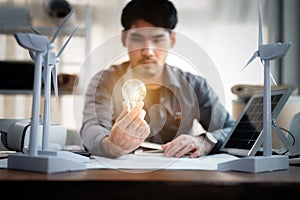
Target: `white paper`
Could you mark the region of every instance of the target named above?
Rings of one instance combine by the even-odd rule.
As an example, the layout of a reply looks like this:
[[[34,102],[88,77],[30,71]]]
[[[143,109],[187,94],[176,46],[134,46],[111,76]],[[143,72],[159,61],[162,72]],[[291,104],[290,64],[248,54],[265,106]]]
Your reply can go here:
[[[141,155],[129,154],[116,159],[112,159],[98,156],[93,156],[98,163],[98,166],[95,162],[91,168],[106,169],[117,169],[124,170],[128,169],[132,170],[157,170],[161,169],[172,170],[217,170],[218,163],[219,163],[236,159],[240,159],[238,157],[228,154],[218,154],[200,157],[198,158],[191,158],[187,157],[179,158],[171,158],[160,155],[159,156],[153,155],[143,156]]]

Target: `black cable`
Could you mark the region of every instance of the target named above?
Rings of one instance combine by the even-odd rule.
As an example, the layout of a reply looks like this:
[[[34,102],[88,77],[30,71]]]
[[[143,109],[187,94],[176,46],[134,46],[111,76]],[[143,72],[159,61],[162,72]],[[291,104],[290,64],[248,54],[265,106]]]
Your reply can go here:
[[[272,125],[275,126],[280,129],[288,133],[292,138],[293,139],[292,146],[294,146],[296,138],[295,140],[295,138],[294,134],[290,131],[277,125],[276,121],[273,119],[272,121]]]
[[[281,130],[282,130],[288,133],[292,138],[293,142],[292,141],[292,146],[294,146],[296,138],[295,140],[295,138],[294,134],[290,131],[282,127],[278,126],[275,120],[273,118],[272,123],[272,125],[275,126]],[[285,154],[290,151],[286,148],[286,151],[280,154],[283,155]]]
[[[288,130],[284,128],[276,126],[278,127],[278,128],[288,133],[292,138],[293,139],[292,146],[294,146],[295,142],[295,137],[293,133]]]

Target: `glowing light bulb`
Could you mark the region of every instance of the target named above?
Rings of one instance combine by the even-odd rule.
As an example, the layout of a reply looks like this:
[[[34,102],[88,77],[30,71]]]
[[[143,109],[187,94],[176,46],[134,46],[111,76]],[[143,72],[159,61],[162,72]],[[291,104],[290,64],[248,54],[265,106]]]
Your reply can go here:
[[[122,88],[122,94],[126,103],[127,103],[128,109],[129,110],[131,110],[139,101],[143,101],[146,95],[146,87],[144,83],[140,80],[136,79],[130,79],[126,81]]]

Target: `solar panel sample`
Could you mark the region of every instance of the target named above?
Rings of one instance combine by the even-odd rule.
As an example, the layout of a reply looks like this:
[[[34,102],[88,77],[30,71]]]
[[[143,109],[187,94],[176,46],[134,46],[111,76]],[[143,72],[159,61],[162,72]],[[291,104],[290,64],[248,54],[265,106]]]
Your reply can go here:
[[[255,154],[262,143],[263,118],[263,92],[252,95],[250,99],[241,115],[237,121],[230,134],[229,138],[226,140],[221,149],[223,151],[231,153],[235,155],[248,156]],[[276,119],[282,108],[286,102],[291,93],[290,89],[282,89],[278,90],[272,90],[271,97],[271,101],[272,119]]]

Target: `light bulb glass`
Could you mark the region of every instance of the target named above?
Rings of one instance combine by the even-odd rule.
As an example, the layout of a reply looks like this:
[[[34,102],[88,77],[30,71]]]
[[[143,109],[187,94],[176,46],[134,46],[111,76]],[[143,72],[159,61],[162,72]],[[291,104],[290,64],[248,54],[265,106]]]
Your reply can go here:
[[[130,110],[137,105],[136,104],[140,101],[143,101],[146,95],[146,87],[144,83],[140,80],[136,79],[130,79],[126,81],[122,88],[122,94],[125,101],[127,103],[128,109],[129,110]]]

